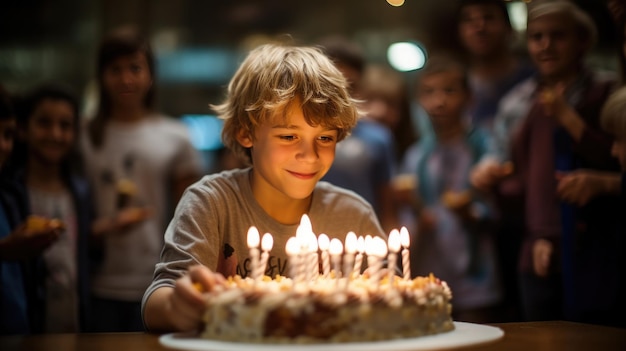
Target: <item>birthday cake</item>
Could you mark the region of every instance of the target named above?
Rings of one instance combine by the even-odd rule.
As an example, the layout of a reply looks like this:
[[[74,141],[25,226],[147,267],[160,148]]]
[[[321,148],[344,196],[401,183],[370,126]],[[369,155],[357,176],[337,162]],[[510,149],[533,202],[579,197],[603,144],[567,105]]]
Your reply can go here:
[[[215,340],[251,343],[289,343],[358,342],[417,337],[445,332],[454,329],[451,313],[451,291],[445,282],[433,276],[410,278],[410,268],[408,264],[408,248],[402,252],[403,277],[395,276],[395,269],[383,269],[383,261],[387,260],[388,267],[395,267],[400,245],[400,234],[395,230],[390,234],[389,243],[390,253],[387,257],[387,244],[380,238],[357,238],[353,232],[347,234],[345,253],[339,239],[330,240],[321,233],[317,246],[310,230],[306,230],[311,237],[291,238],[287,243],[287,251],[290,256],[290,277],[278,276],[271,278],[263,274],[266,255],[271,248],[271,235],[264,236],[263,255],[258,263],[258,233],[253,226],[248,236],[254,270],[252,276],[244,278],[239,276],[229,277],[225,284],[214,286],[205,294],[207,306],[203,316],[202,337]],[[363,257],[367,257],[367,270],[361,275]],[[404,231],[403,240],[408,247],[408,233]],[[304,246],[296,243],[311,243]],[[322,255],[318,257],[318,248]]]
[[[279,276],[274,279],[267,277],[257,281],[235,277],[229,279],[227,284],[207,294],[207,308],[203,317],[204,327],[201,337],[217,340],[256,343],[305,343],[370,341],[414,337],[446,332],[455,329],[451,317],[451,293],[446,283],[432,276],[406,280],[396,277],[391,282],[385,278],[374,286],[366,276],[354,277],[343,289],[341,280],[321,278],[307,284],[296,284],[289,278]]]

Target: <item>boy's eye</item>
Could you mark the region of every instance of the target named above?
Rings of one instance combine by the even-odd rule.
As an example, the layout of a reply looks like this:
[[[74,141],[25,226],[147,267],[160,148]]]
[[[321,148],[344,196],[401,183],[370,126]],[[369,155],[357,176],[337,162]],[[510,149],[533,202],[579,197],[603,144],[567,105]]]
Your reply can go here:
[[[291,141],[295,139],[295,136],[291,135],[283,135],[279,136],[280,139],[288,141]]]
[[[324,142],[332,142],[336,139],[332,136],[320,136],[320,138],[319,139]]]

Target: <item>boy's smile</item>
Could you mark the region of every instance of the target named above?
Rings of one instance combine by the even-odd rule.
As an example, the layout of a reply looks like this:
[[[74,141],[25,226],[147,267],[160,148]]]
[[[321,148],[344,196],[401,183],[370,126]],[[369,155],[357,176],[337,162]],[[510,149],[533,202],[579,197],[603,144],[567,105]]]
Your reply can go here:
[[[255,197],[261,206],[271,215],[276,211],[287,211],[286,206],[308,205],[312,193],[318,181],[327,173],[335,157],[335,148],[337,141],[337,130],[331,129],[321,126],[311,126],[305,121],[299,98],[286,107],[283,119],[280,113],[256,128],[253,138],[243,135],[238,138],[242,146],[251,148],[251,154],[253,167],[251,184]]]

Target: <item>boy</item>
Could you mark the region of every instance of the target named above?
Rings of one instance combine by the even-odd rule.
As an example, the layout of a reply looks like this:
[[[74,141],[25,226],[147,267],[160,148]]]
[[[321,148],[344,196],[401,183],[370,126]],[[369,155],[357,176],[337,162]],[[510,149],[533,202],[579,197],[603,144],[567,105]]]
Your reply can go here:
[[[251,168],[228,171],[205,177],[186,191],[166,232],[161,262],[157,264],[153,283],[146,291],[143,301],[143,316],[148,330],[173,331],[193,330],[198,327],[204,307],[203,295],[192,285],[199,284],[204,291],[223,281],[223,277],[238,274],[245,276],[251,272],[245,233],[252,224],[262,233],[267,232],[273,234],[274,244],[265,275],[287,274],[285,246],[287,239],[294,235],[301,217],[305,212],[310,217],[314,231],[343,239],[349,230],[361,234],[384,235],[371,206],[356,194],[320,181],[333,162],[336,143],[347,136],[357,120],[357,109],[347,90],[346,80],[329,59],[316,49],[268,44],[252,50],[230,82],[225,103],[213,107],[225,122],[222,136],[225,144],[250,164]]]
[[[497,318],[495,306],[500,302],[501,297],[491,233],[487,229],[492,217],[490,206],[471,190],[469,182],[469,172],[472,166],[489,151],[489,136],[484,131],[467,126],[463,118],[471,97],[464,66],[446,57],[431,57],[419,76],[417,91],[417,101],[429,115],[435,134],[431,136],[423,138],[415,145],[412,164],[405,167],[417,173],[417,196],[420,204],[418,224],[420,235],[412,259],[416,276],[433,273],[448,283],[455,294],[454,319],[479,323],[494,322]]]
[[[6,174],[6,165],[13,148],[14,137],[16,132],[16,117],[13,110],[9,95],[0,87],[0,335],[23,334],[41,331],[41,322],[42,312],[40,302],[37,298],[38,289],[34,286],[35,278],[29,274],[32,267],[28,261],[37,256],[60,236],[61,229],[58,225],[37,217],[39,225],[34,225],[34,219],[25,224],[27,211],[26,196],[23,189]]]

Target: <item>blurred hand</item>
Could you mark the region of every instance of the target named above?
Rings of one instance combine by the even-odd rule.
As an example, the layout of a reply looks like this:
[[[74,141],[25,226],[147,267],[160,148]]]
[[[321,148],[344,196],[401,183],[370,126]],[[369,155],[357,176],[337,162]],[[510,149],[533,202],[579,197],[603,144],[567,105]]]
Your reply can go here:
[[[190,266],[187,274],[177,280],[167,303],[169,307],[169,314],[172,323],[177,331],[187,331],[196,330],[200,325],[202,316],[205,310],[205,299],[202,293],[210,291],[216,287],[225,283],[225,279],[221,274],[213,272],[205,266],[201,265]]]
[[[395,177],[392,181],[392,189],[394,193],[394,198],[397,203],[413,205],[419,200],[416,198],[417,180],[415,175],[411,174],[400,174]]]
[[[603,172],[599,172],[588,170],[579,170],[568,173],[557,172],[555,176],[558,182],[557,187],[557,195],[564,201],[580,206],[587,204],[592,198],[604,192],[607,180],[606,176]]]
[[[534,242],[532,250],[533,266],[534,271],[536,275],[540,277],[544,277],[548,276],[549,269],[551,258],[553,251],[553,246],[551,242],[547,240],[543,239],[539,239]]]
[[[565,201],[581,206],[586,204],[595,197],[604,194],[618,195],[622,192],[621,177],[621,173],[617,172],[610,172],[581,169],[569,173],[557,172],[555,176],[558,182],[557,187],[557,195]]]
[[[138,224],[143,222],[154,214],[152,208],[142,207],[127,207],[120,210],[114,220],[115,222],[115,228],[119,231],[125,231]]]
[[[538,95],[538,102],[542,107],[546,116],[553,118],[560,125],[567,128],[580,120],[580,116],[578,114],[567,102],[564,97],[565,85],[559,82],[555,87],[549,88],[543,88]]]
[[[489,191],[494,186],[506,177],[513,173],[513,166],[512,162],[508,162],[500,163],[493,159],[487,159],[477,164],[470,172],[470,183],[477,189],[484,191]]]
[[[21,260],[35,257],[40,254],[53,243],[56,241],[65,229],[65,225],[60,220],[47,218],[38,216],[30,216],[27,221],[19,226],[10,234],[6,237],[0,240],[0,258],[3,260]]]

